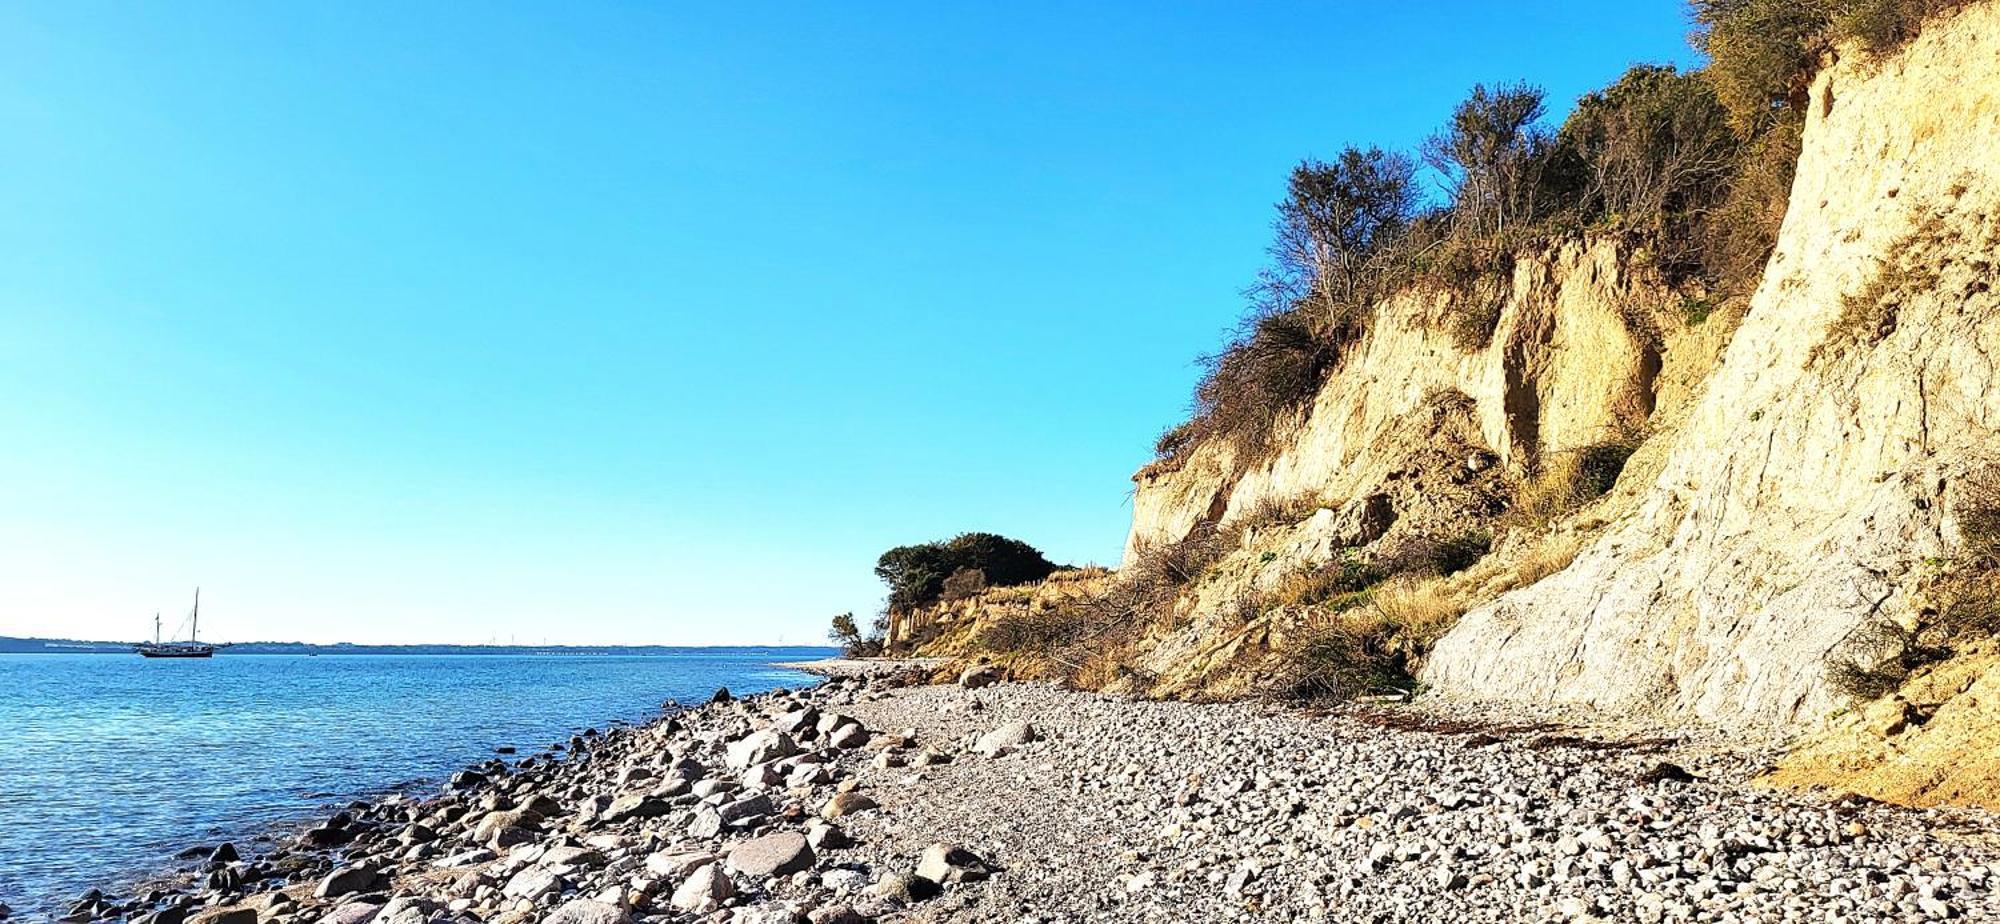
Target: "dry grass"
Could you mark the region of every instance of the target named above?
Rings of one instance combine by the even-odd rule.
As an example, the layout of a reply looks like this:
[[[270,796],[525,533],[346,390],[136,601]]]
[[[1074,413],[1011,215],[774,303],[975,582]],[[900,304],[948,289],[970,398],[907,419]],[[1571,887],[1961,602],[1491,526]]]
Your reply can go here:
[[[1913,298],[1938,288],[1945,268],[1950,261],[1946,253],[1964,242],[1943,213],[1932,212],[1889,246],[1867,284],[1843,298],[1842,311],[1809,355],[1808,364],[1818,363],[1823,357],[1838,356],[1880,343],[1895,332],[1903,306]]]
[[[1416,580],[1400,578],[1387,582],[1375,589],[1369,604],[1386,622],[1398,628],[1398,634],[1413,651],[1425,651],[1463,616],[1468,604],[1462,594],[1451,589],[1446,582],[1438,579]]]
[[[1550,537],[1514,561],[1514,587],[1525,587],[1569,566],[1581,550],[1582,540],[1576,536]]]
[[[1631,456],[1643,440],[1635,433],[1617,436],[1575,449],[1548,453],[1536,472],[1518,488],[1512,505],[1499,521],[1502,527],[1542,530],[1609,492]]]

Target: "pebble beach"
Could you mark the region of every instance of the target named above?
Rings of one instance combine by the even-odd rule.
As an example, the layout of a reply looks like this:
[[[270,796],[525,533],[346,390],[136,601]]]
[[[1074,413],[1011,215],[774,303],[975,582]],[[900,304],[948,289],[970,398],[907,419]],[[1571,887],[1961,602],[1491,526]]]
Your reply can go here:
[[[559,748],[470,766],[439,791],[358,803],[266,852],[199,844],[186,877],[136,896],[82,895],[63,920],[130,920],[156,924],[484,924],[986,922],[1321,921],[1907,921],[2000,919],[2000,824],[1980,810],[1905,809],[1837,795],[1781,792],[1748,785],[1760,758],[1663,738],[1612,742],[1463,722],[1393,722],[1364,711],[1309,712],[1258,703],[1149,702],[1006,681],[990,668],[943,685],[918,682],[926,666],[842,663],[816,688],[718,700],[641,726],[576,736]]]

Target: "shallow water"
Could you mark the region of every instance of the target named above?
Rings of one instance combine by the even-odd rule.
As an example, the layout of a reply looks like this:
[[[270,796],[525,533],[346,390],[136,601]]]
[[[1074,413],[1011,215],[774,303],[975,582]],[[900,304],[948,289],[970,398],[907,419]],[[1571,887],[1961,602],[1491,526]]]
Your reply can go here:
[[[327,806],[417,780],[433,781],[508,744],[528,753],[587,727],[654,716],[665,700],[701,701],[720,685],[744,693],[812,682],[809,676],[771,666],[777,662],[823,657],[825,649],[689,649],[661,656],[516,655],[496,656],[350,655],[331,656],[219,655],[211,660],[150,660],[131,655],[0,655],[0,900],[30,921],[46,916],[90,887],[124,886],[173,866],[172,854],[190,845],[244,838],[279,822],[303,819]]]

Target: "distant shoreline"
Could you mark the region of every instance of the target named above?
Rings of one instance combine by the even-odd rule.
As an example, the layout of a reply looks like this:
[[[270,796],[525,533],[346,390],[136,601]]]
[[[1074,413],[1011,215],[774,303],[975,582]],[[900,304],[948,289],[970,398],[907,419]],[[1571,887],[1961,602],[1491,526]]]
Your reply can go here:
[[[792,652],[823,651],[833,655],[838,649],[820,645],[725,645],[703,646],[638,645],[455,645],[445,644],[381,645],[345,643],[323,644],[292,642],[249,642],[232,644],[218,656],[259,655],[443,655],[659,656],[693,652]],[[134,642],[91,641],[0,636],[0,654],[131,654]]]

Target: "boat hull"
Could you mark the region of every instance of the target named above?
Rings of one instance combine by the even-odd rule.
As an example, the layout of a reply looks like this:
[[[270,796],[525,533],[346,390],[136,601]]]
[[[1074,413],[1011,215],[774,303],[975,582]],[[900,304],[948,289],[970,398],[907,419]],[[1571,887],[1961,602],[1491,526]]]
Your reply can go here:
[[[142,657],[151,658],[188,659],[193,658],[211,658],[214,653],[214,647],[204,646],[139,646],[135,649]]]

